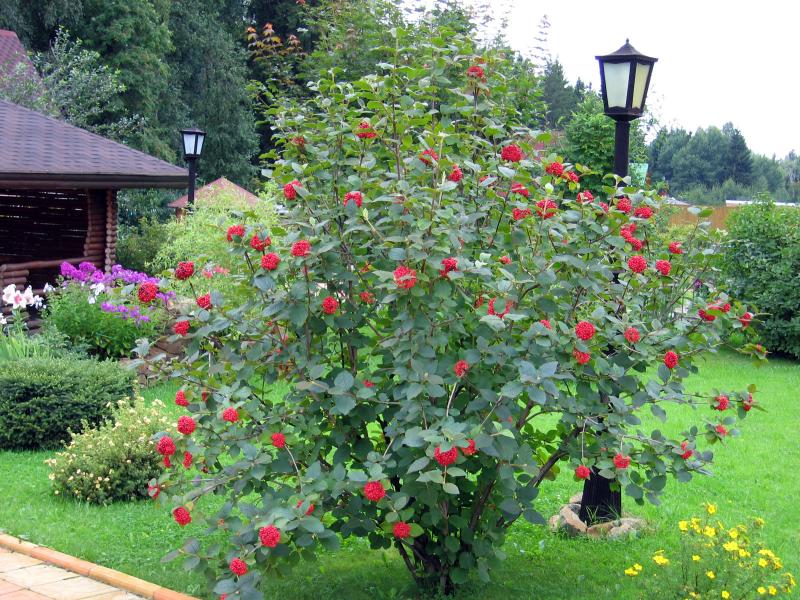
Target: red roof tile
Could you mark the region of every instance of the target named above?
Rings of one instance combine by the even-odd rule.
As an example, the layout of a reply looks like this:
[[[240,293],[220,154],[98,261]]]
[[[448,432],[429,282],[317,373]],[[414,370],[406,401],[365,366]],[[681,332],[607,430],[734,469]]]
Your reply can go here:
[[[8,75],[14,72],[17,64],[22,63],[26,65],[29,76],[39,79],[39,75],[29,58],[24,47],[18,38],[15,32],[7,30],[0,29],[0,76]]]
[[[245,189],[237,185],[225,178],[222,177],[196,190],[195,197],[195,202],[212,202],[216,200],[221,192],[227,192],[231,193],[253,205],[259,201],[258,197]],[[185,195],[170,203],[169,206],[175,208],[185,208],[188,204],[188,195]]]

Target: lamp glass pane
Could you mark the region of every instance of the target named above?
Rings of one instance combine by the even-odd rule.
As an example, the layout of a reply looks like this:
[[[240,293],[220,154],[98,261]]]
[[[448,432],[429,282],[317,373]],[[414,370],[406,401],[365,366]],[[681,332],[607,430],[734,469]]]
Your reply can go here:
[[[635,78],[632,102],[632,107],[639,110],[643,109],[645,89],[649,72],[652,67],[650,64],[638,63],[635,72]]]
[[[630,62],[625,62],[621,63],[603,63],[605,81],[607,98],[609,108],[617,107],[622,108],[626,107],[630,68]]]
[[[196,154],[200,155],[202,152],[205,135],[206,134],[198,134],[197,136],[197,140],[196,145],[197,143]]]
[[[183,133],[183,139],[184,155],[191,155],[195,154],[195,145],[196,135],[192,133]]]

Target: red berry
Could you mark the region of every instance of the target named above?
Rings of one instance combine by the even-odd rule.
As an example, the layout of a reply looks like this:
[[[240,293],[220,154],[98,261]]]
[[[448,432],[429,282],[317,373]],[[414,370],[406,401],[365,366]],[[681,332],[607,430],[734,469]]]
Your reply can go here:
[[[275,433],[271,436],[272,445],[277,448],[281,449],[286,446],[285,434],[279,432]]]
[[[184,468],[188,469],[192,466],[193,460],[193,456],[190,452],[186,451],[185,450],[184,455],[183,464]]]
[[[589,353],[580,351],[577,349],[573,349],[573,355],[577,362],[581,365],[587,364],[590,361],[591,357]]]
[[[518,145],[514,144],[510,144],[502,148],[501,153],[501,157],[503,160],[507,160],[511,162],[517,162],[522,161],[523,155],[522,149]]]
[[[259,537],[263,546],[271,548],[275,548],[280,543],[281,537],[281,533],[273,524],[259,529]]]
[[[471,438],[467,440],[469,444],[466,448],[460,448],[462,454],[466,456],[470,456],[474,455],[477,451],[474,439]]]
[[[460,360],[455,363],[453,370],[455,374],[460,378],[466,374],[468,370],[470,365],[464,360]]]
[[[245,233],[245,229],[243,225],[239,224],[228,227],[227,232],[227,240],[230,242],[234,241],[234,237],[243,237]]]
[[[416,283],[416,271],[405,266],[401,265],[395,269],[393,274],[396,285],[402,289],[410,289],[414,287]]]
[[[205,295],[198,297],[196,301],[197,305],[202,309],[208,310],[212,307],[212,303],[210,294],[205,294]]]
[[[674,241],[669,244],[668,249],[670,253],[675,254],[683,254],[683,251],[681,247],[681,242]]]
[[[719,435],[723,437],[727,435],[728,434],[728,430],[727,429],[724,425],[720,424],[718,424],[715,428],[715,430]]]
[[[178,507],[173,510],[173,518],[180,526],[184,526],[191,523],[192,519],[189,511],[184,507]]]
[[[587,341],[591,339],[595,334],[596,330],[592,323],[585,321],[581,321],[576,325],[575,329],[577,337],[582,340]]]
[[[641,273],[647,268],[647,264],[645,259],[640,255],[636,255],[628,259],[627,263],[632,272]]]
[[[631,462],[631,458],[627,456],[622,455],[621,453],[617,453],[613,460],[614,465],[619,469],[627,469]]]
[[[713,408],[720,411],[725,411],[729,406],[729,400],[728,396],[721,394],[716,397],[715,400],[716,403]]]
[[[365,484],[363,490],[364,494],[367,499],[371,501],[376,502],[380,500],[387,495],[383,485],[380,481],[370,481]]]
[[[295,199],[297,196],[297,187],[303,187],[299,181],[295,179],[291,182],[284,185],[283,190],[284,195],[286,199],[291,200]]]
[[[591,473],[590,469],[584,465],[579,465],[575,470],[575,474],[576,478],[580,479],[584,479],[584,480],[589,478]]]
[[[631,203],[630,199],[626,197],[622,197],[617,200],[616,205],[616,209],[626,214],[628,214],[631,210]]]
[[[347,206],[350,201],[354,202],[358,208],[361,208],[363,203],[363,194],[359,191],[350,191],[345,194],[343,201],[343,205]]]
[[[190,405],[183,390],[179,390],[176,394],[175,399],[175,404],[184,407]]]
[[[152,302],[156,297],[159,291],[158,285],[154,283],[150,282],[146,282],[141,284],[137,291],[138,298],[141,302],[146,304]]]
[[[421,153],[419,157],[422,162],[427,165],[431,165],[432,161],[430,160],[439,161],[439,156],[435,151],[431,149],[426,149]]]
[[[640,335],[638,330],[634,327],[630,327],[625,330],[624,335],[625,339],[631,344],[637,343],[640,339]]]
[[[280,258],[277,254],[273,253],[269,253],[261,256],[261,265],[265,270],[272,271],[276,270],[280,262]]]
[[[314,512],[315,506],[313,503],[308,505],[309,506],[305,513],[306,516],[310,515]],[[297,505],[296,503],[296,508],[301,508],[303,504],[303,500],[298,500]]]
[[[331,315],[336,313],[339,307],[339,302],[335,298],[331,296],[327,296],[322,303],[323,313]]]
[[[178,335],[185,335],[189,332],[190,326],[190,322],[187,320],[182,320],[176,322],[173,326],[173,332]]]
[[[250,246],[254,249],[258,251],[263,251],[267,247],[271,245],[271,238],[268,236],[262,240],[257,234],[253,234],[250,242]]]
[[[297,257],[303,257],[307,256],[310,250],[311,246],[309,242],[305,240],[299,240],[292,245],[291,251],[291,255]]]
[[[563,164],[558,162],[554,162],[549,164],[545,166],[545,173],[556,176],[560,176],[563,174],[564,170]]]
[[[393,527],[393,534],[396,538],[401,539],[405,539],[411,536],[411,529],[409,524],[402,521],[398,521]]]
[[[458,449],[454,447],[447,451],[442,452],[438,446],[434,452],[434,457],[437,463],[442,466],[446,467],[454,463],[458,456]]]
[[[458,182],[463,178],[463,173],[459,166],[454,164],[452,167],[452,171],[448,177],[449,181]]]
[[[190,417],[186,415],[179,417],[177,425],[177,430],[181,433],[185,435],[189,435],[195,431],[196,425],[195,421]]]
[[[184,262],[179,262],[177,267],[175,271],[175,275],[177,279],[181,280],[185,280],[191,277],[194,273],[194,263],[190,261]]]
[[[231,572],[238,576],[243,576],[248,572],[248,568],[246,562],[239,558],[235,558],[230,562],[229,567]]]
[[[663,276],[669,276],[671,269],[671,262],[664,260],[658,260],[655,264],[656,270]]]
[[[681,450],[684,452],[681,454],[681,458],[685,460],[689,459],[693,454],[693,450],[692,449],[688,449],[688,441],[683,441],[681,444]]]
[[[674,369],[678,365],[679,359],[678,355],[673,351],[670,350],[665,353],[663,361],[666,366],[670,369]]]
[[[542,319],[539,321],[546,329],[551,330],[552,330],[552,326],[549,320],[547,319]]]
[[[222,414],[223,420],[229,422],[233,423],[239,421],[239,415],[237,410],[233,407],[229,407],[224,410]]]

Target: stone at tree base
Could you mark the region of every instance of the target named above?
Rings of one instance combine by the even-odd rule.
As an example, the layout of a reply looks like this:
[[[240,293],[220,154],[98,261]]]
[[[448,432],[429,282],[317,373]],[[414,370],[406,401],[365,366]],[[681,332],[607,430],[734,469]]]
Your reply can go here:
[[[578,493],[569,498],[569,503],[561,507],[558,514],[552,516],[548,522],[550,529],[555,532],[562,531],[571,536],[584,535],[594,538],[619,539],[629,537],[645,527],[646,523],[643,519],[632,517],[625,517],[616,520],[599,523],[588,527],[578,516],[582,494]]]

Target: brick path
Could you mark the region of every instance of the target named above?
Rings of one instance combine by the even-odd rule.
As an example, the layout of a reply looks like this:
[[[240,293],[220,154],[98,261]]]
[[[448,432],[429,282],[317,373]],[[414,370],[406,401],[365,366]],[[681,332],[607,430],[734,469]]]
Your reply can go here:
[[[0,547],[0,600],[142,600],[141,597],[104,583],[46,563],[41,560]]]

